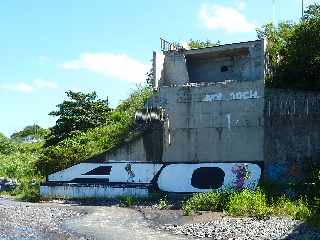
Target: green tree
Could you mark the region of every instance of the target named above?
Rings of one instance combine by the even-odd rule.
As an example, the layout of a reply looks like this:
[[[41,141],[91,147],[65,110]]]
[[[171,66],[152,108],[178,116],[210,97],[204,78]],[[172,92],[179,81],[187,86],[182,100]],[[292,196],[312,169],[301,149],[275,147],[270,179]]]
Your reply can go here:
[[[108,117],[111,110],[108,105],[108,100],[98,99],[96,92],[85,94],[86,93],[68,91],[66,92],[68,99],[57,105],[58,110],[50,112],[49,115],[57,117],[56,125],[51,128],[49,136],[46,139],[46,146],[54,145],[70,136],[75,133],[79,131],[85,131],[92,128],[96,127],[107,122]]]
[[[316,18],[320,18],[320,13],[319,8],[320,10],[320,4],[316,3],[311,5],[310,5],[304,13],[303,19],[306,20],[311,20]]]
[[[277,27],[273,25],[273,23],[266,24],[262,28],[257,30],[258,39],[263,39],[267,40],[267,46],[266,50],[267,60],[267,69],[268,69],[266,78],[266,82],[267,86],[274,86],[273,77],[276,76],[281,67],[287,62],[288,49],[287,46],[288,42],[294,31],[294,24],[287,22],[281,22]]]
[[[49,134],[49,130],[47,129],[45,129],[36,124],[28,126],[26,126],[23,130],[13,133],[10,138],[17,141],[24,141],[24,140],[29,138],[34,139],[43,139]]]
[[[14,145],[4,134],[0,133],[0,154],[2,154],[7,155],[11,153],[15,150],[15,146]]]
[[[52,146],[46,146],[40,159],[37,163],[37,169],[44,175],[64,169],[101,152],[109,150],[116,147],[120,144],[134,136],[134,120],[135,112],[143,107],[145,102],[152,94],[152,88],[146,87],[141,87],[136,90],[125,100],[121,102],[117,108],[113,110],[105,123],[97,127],[84,131],[77,131],[69,137]]]
[[[309,6],[305,13],[304,17],[296,24],[285,22],[280,23],[277,28],[271,24],[267,24],[258,31],[258,37],[267,39],[267,64],[269,71],[267,74],[266,82],[268,87],[314,90],[320,90],[320,4],[315,4]]]

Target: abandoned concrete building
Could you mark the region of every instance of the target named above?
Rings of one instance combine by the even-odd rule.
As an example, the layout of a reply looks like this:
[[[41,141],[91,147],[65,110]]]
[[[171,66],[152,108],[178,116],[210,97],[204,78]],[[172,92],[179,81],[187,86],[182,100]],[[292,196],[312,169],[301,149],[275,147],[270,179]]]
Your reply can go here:
[[[63,171],[50,175],[47,183],[41,187],[41,193],[45,196],[112,196],[125,194],[146,195],[150,191],[157,191],[181,193],[203,192],[230,187],[255,187],[262,177],[271,181],[296,181],[303,177],[305,164],[316,159],[320,150],[320,128],[317,122],[320,118],[320,95],[316,93],[265,88],[265,44],[263,40],[252,41],[191,50],[175,47],[162,39],[162,52],[153,52],[153,79],[154,95],[136,115],[136,128],[141,134],[136,138],[111,151],[106,152]],[[90,184],[95,184],[93,188]]]

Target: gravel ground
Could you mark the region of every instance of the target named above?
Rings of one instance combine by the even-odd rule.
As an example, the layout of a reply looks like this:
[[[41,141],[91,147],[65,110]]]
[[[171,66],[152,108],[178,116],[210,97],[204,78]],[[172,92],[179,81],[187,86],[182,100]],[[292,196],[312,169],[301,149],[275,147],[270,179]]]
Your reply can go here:
[[[55,239],[59,240],[70,239],[82,239],[80,240],[91,239],[75,232],[65,230],[61,223],[67,219],[83,216],[84,212],[72,210],[65,207],[52,207],[49,205],[34,203],[29,203],[13,201],[9,199],[0,198],[0,240],[34,240]]]
[[[178,240],[195,239],[240,240],[288,239],[297,240],[320,240],[320,229],[312,229],[301,222],[285,218],[272,218],[261,220],[250,218],[232,218],[225,216],[221,213],[205,212],[199,213],[189,217],[183,216],[182,211],[176,210],[158,210],[151,206],[137,206],[133,208],[122,208],[112,204],[108,206],[82,204],[69,202],[39,203],[32,203],[20,202],[0,197],[0,240],[75,240],[95,239],[100,240]]]
[[[320,239],[320,233],[319,229],[312,229],[306,226],[302,222],[286,218],[277,218],[273,217],[265,220],[259,220],[251,218],[226,218],[218,219],[204,223],[185,224],[180,226],[174,225],[164,226],[162,229],[166,230],[178,235],[185,235],[197,238],[204,238],[220,240],[267,240],[273,239],[312,240],[316,240]]]

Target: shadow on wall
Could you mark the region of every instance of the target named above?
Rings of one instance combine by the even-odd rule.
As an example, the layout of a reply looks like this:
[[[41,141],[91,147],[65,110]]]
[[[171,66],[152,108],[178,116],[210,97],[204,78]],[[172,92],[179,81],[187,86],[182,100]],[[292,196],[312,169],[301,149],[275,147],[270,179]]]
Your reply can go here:
[[[266,166],[265,170],[265,174],[267,178],[270,182],[274,182],[283,183],[283,182],[290,183],[303,183],[311,181],[310,178],[316,173],[313,173],[314,170],[319,169],[320,165],[320,153],[312,155],[312,157],[296,158],[287,156],[284,162],[278,162],[270,163]]]
[[[164,124],[162,115],[164,115],[162,111],[155,108],[150,110],[149,109],[141,111],[136,114],[135,129],[142,132],[143,146],[146,156],[146,161],[156,163],[161,163],[163,154],[164,132]]]

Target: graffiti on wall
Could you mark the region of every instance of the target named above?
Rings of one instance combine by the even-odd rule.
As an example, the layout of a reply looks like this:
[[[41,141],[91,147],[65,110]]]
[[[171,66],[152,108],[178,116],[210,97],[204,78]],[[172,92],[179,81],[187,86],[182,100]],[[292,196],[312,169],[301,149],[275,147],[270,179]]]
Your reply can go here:
[[[280,163],[269,163],[267,167],[266,168],[266,175],[270,181],[275,182],[281,182],[294,181],[301,180],[304,176],[304,165],[306,165],[302,160],[302,162],[295,160],[290,159],[286,162]]]
[[[234,175],[235,173],[235,179],[233,182],[234,185],[237,190],[241,190],[245,188],[245,183],[250,177],[251,173],[247,164],[240,164],[235,166],[231,169],[231,170]]]
[[[252,99],[256,99],[260,98],[260,97],[257,90],[251,90],[247,91],[242,91],[232,92],[228,94],[218,93],[207,94],[203,97],[202,101],[207,102],[221,101],[240,100]]]
[[[199,163],[195,164],[187,163],[178,163],[158,164],[138,162],[131,162],[121,161],[123,162],[103,163],[82,163],[56,173],[49,175],[48,179],[51,186],[64,184],[68,185],[81,184],[103,184],[108,185],[119,184],[125,188],[133,188],[136,186],[153,189],[157,189],[161,192],[181,193],[208,192],[214,190],[226,190],[233,188],[239,190],[245,188],[249,188],[254,189],[257,185],[261,175],[261,169],[259,165],[251,163]],[[48,188],[45,189],[48,193]]]

